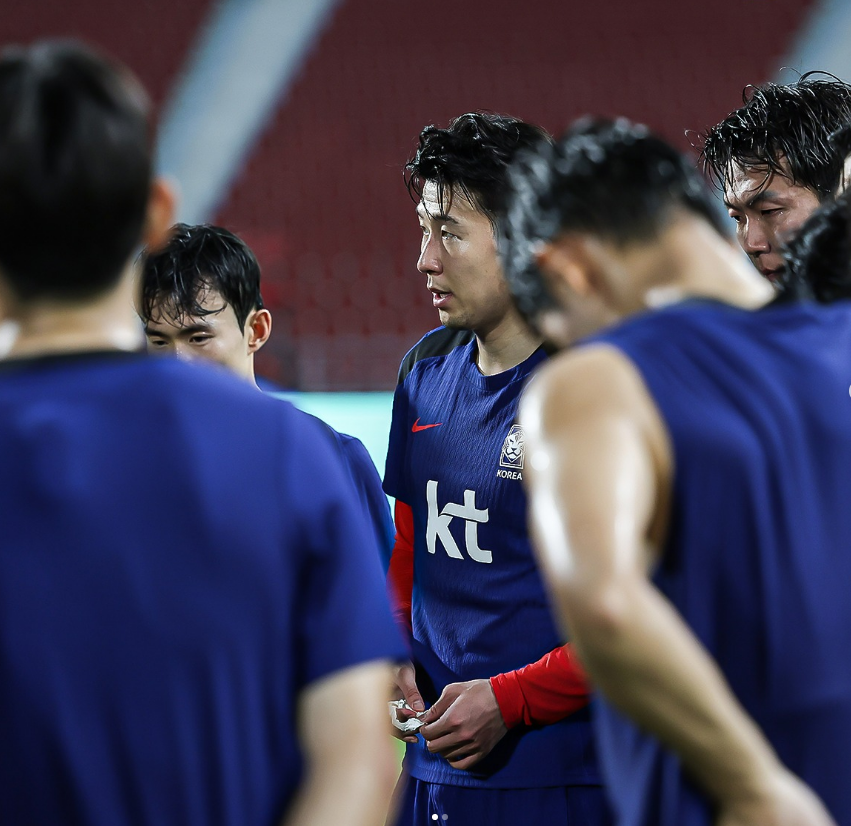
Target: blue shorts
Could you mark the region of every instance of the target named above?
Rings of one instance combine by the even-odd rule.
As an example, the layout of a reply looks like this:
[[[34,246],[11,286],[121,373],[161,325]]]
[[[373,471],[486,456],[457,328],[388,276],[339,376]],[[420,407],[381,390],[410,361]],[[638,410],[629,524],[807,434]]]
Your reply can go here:
[[[398,816],[394,826],[530,826],[540,824],[544,826],[611,826],[614,822],[602,786],[578,786],[523,789],[486,789],[431,783],[402,775],[393,798]]]

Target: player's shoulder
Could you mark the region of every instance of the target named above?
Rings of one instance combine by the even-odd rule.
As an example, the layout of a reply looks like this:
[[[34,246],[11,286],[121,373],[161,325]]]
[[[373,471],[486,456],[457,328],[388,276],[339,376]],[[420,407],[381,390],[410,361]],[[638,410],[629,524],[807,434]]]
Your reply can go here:
[[[453,329],[441,326],[429,332],[410,349],[401,362],[398,378],[398,383],[402,383],[414,369],[416,365],[431,359],[437,359],[447,356],[459,347],[464,347],[471,343],[475,337],[473,332],[469,330]]]
[[[642,413],[651,401],[642,377],[636,365],[623,350],[605,340],[595,340],[549,358],[541,367],[527,388],[522,404],[521,418],[528,420],[533,418],[543,424],[552,419],[586,419],[608,414],[622,415],[630,418]]]
[[[139,405],[158,410],[160,418],[170,416],[174,419],[194,424],[194,432],[214,434],[216,439],[235,443],[250,443],[266,455],[280,451],[291,451],[294,445],[305,442],[327,441],[324,433],[288,401],[263,393],[250,383],[218,365],[203,363],[186,364],[175,359],[152,358],[142,377]]]
[[[354,454],[366,453],[366,449],[358,438],[337,430],[322,419],[305,411],[297,410],[296,415],[304,417],[317,432],[321,432],[328,441],[343,458],[348,459]]]

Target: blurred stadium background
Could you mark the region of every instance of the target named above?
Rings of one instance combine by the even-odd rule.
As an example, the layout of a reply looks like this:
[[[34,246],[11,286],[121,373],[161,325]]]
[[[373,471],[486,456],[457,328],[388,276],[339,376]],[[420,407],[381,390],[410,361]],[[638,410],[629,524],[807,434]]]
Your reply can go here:
[[[400,173],[422,127],[476,108],[507,113],[540,123],[555,133],[582,114],[623,115],[645,122],[684,148],[697,143],[697,134],[737,106],[743,86],[818,68],[851,78],[851,4],[844,0],[718,0],[599,0],[595,2],[476,0],[413,2],[394,0],[33,0],[4,6],[0,30],[5,44],[45,37],[78,37],[131,65],[150,91],[160,114],[159,166],[178,181],[182,192],[181,220],[219,223],[243,236],[256,252],[264,272],[264,295],[275,319],[272,338],[257,360],[260,375],[295,392],[293,399],[342,430],[361,436],[382,468],[392,390],[400,357],[437,321],[423,279],[415,270],[419,232]],[[325,395],[329,392],[385,391],[355,396]]]

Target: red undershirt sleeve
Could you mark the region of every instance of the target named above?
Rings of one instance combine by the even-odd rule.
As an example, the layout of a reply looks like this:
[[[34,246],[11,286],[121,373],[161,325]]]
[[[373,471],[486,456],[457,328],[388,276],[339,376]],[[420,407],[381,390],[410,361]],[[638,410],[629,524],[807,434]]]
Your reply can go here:
[[[545,725],[557,722],[584,707],[590,700],[590,691],[585,673],[570,645],[566,644],[548,653],[538,661],[519,669],[494,676],[490,680],[501,713],[506,726],[510,729],[518,725]]]
[[[396,499],[395,508],[395,517],[396,533],[387,576],[388,590],[395,617],[400,624],[410,630],[412,626],[411,610],[414,567],[413,524],[413,514],[410,506]]]

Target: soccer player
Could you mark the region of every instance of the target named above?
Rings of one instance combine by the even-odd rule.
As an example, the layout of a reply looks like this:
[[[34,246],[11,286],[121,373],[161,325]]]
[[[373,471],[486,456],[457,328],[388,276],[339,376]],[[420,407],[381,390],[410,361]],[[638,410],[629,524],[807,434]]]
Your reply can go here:
[[[260,288],[260,267],[251,249],[239,238],[225,229],[209,225],[190,226],[178,223],[173,229],[168,244],[145,257],[142,272],[139,312],[144,323],[149,352],[176,355],[187,360],[198,359],[221,364],[257,386],[254,371],[254,355],[267,341],[271,333],[272,315],[264,306]],[[324,427],[348,471],[365,513],[369,516],[386,570],[393,544],[394,529],[389,507],[378,473],[367,450],[359,439],[336,431],[320,420],[312,417]]]
[[[851,120],[851,86],[831,77],[823,78],[810,71],[793,84],[781,85],[770,83],[757,87],[745,87],[744,104],[707,132],[702,153],[703,165],[724,191],[724,202],[736,226],[736,234],[741,247],[762,275],[783,291],[783,246],[821,203],[835,195],[844,158],[830,142],[830,135]]]
[[[621,121],[580,123],[554,147],[544,147],[516,163],[504,258],[512,291],[525,315],[561,345],[592,336],[549,363],[530,387],[520,414],[528,439],[526,482],[537,549],[557,607],[602,697],[595,721],[606,785],[623,826],[819,826],[851,823],[851,657],[851,606],[846,589],[851,577],[851,425],[848,390],[851,373],[851,308],[848,304],[770,303],[773,291],[727,244],[702,182],[689,161],[640,126]]]
[[[444,326],[427,335],[404,359],[395,395],[384,489],[396,499],[397,538],[389,575],[411,635],[414,663],[399,670],[398,685],[411,710],[399,716],[410,717],[432,704],[421,720],[420,736],[407,734],[406,775],[400,788],[402,823],[425,826],[435,821],[461,824],[576,823],[593,826],[610,822],[592,748],[586,683],[572,652],[554,626],[529,543],[522,480],[525,465],[524,436],[515,419],[520,392],[531,374],[546,358],[539,336],[528,330],[513,305],[498,261],[495,224],[503,212],[508,164],[519,150],[545,138],[541,129],[510,117],[471,113],[455,119],[448,129],[428,127],[422,131],[416,156],[407,166],[407,181],[423,233],[418,267]]]
[[[279,401],[266,398],[224,372],[146,356],[133,304],[135,249],[162,242],[172,221],[172,197],[163,183],[152,179],[151,125],[146,95],[128,71],[76,45],[47,43],[0,54],[0,302],[18,329],[10,357],[0,366],[0,819],[9,824],[208,826],[374,824],[382,820],[394,779],[385,697],[400,642],[387,605],[373,541],[339,463],[319,428]]]

